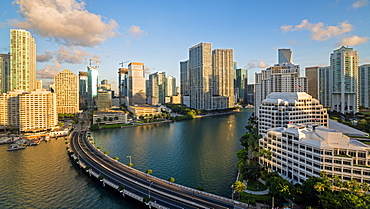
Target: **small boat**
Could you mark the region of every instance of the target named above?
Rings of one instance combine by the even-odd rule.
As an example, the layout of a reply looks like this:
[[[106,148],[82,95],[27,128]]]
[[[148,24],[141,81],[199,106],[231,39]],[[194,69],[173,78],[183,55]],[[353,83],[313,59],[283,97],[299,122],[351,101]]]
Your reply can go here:
[[[24,149],[27,147],[23,145],[12,144],[14,145],[11,145],[9,149],[6,150],[8,151],[12,151],[17,150]]]

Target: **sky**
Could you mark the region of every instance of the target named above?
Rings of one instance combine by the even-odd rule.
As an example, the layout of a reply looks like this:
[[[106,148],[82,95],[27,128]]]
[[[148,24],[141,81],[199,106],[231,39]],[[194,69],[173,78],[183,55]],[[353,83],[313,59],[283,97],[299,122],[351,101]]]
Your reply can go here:
[[[85,71],[89,62],[85,58],[99,60],[99,80],[108,79],[116,89],[120,64],[127,68],[128,62],[143,62],[147,69],[147,75],[159,71],[165,71],[167,76],[175,76],[179,85],[180,75],[180,62],[188,59],[189,48],[201,42],[211,42],[213,49],[225,48],[234,50],[234,61],[238,63],[238,68],[248,69],[248,83],[254,83],[254,74],[277,63],[277,48],[290,48],[293,53],[293,62],[301,66],[301,72],[305,67],[329,65],[330,54],[341,46],[348,46],[359,52],[359,64],[370,64],[370,0],[312,0],[308,1],[286,0],[265,0],[261,1],[241,0],[189,0],[185,1],[163,0],[137,0],[133,1],[117,0],[31,0],[0,0],[0,53],[9,53],[10,29],[25,29],[31,32],[37,44],[37,80],[43,79],[45,84],[51,83],[54,75],[66,68],[77,74],[81,71]]]

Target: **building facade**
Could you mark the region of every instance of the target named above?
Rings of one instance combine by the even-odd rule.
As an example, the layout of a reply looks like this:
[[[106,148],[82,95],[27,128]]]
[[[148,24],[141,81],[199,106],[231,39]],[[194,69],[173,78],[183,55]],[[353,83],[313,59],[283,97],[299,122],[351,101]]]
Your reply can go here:
[[[119,99],[119,104],[123,104],[125,100],[125,99],[128,95],[128,69],[126,68],[119,68],[118,73],[118,81]]]
[[[235,76],[234,71],[234,66],[233,49],[214,49],[212,52],[212,65],[213,73],[212,71],[213,83],[213,88],[214,92],[212,96],[219,96],[228,98],[228,104],[224,108],[229,108],[234,107],[235,94],[234,93],[234,80]]]
[[[166,79],[166,87],[165,94],[166,92],[166,97],[169,97],[177,95],[176,80],[176,78],[172,76],[167,76]]]
[[[190,79],[190,75],[189,64],[189,60],[180,62],[180,94],[183,96],[189,96],[190,94],[190,83],[189,85]]]
[[[88,105],[87,101],[88,91],[88,73],[83,71],[79,71],[79,105],[82,109],[82,107],[87,107]]]
[[[10,32],[10,79],[6,81],[9,82],[9,89],[5,89],[5,91],[11,91],[17,89],[21,89],[27,91],[31,91],[35,90],[36,86],[36,46],[35,41],[30,32],[22,29],[11,29]]]
[[[106,91],[101,89],[101,90],[98,91],[97,102],[98,111],[103,111],[110,110],[112,107],[112,92],[110,91]]]
[[[323,104],[324,107],[330,107],[331,103],[331,90],[332,84],[331,86],[330,71],[330,66],[325,66],[323,67],[319,67],[318,86],[319,84],[318,98],[321,104]]]
[[[0,54],[0,94],[2,93],[6,93],[9,91],[10,87],[10,81],[9,83],[10,77],[10,54]]]
[[[190,86],[190,107],[196,109],[204,109],[208,110],[212,109],[213,80],[212,73],[212,47],[211,43],[201,43],[194,46],[189,49],[189,69],[191,77],[189,82]]]
[[[10,126],[18,128],[20,132],[33,132],[50,130],[56,127],[58,120],[56,106],[56,94],[50,92],[43,89],[39,89],[30,92],[26,92],[23,90],[16,90],[1,94],[0,97],[0,121],[2,125],[6,126]]]
[[[93,107],[97,104],[95,104],[98,90],[98,67],[88,66],[87,69],[88,78],[87,89],[87,97],[88,107]]]
[[[265,70],[261,70],[261,73],[256,73],[255,78],[255,99],[254,103],[256,115],[258,118],[258,108],[261,103],[270,93],[275,92],[307,92],[307,77],[300,77],[300,69],[299,65],[289,64],[278,64],[270,67]]]
[[[292,59],[292,51],[289,49],[278,49],[278,63],[281,64],[293,64]]]
[[[54,93],[56,94],[57,106],[57,113],[77,113],[79,110],[79,77],[69,70],[66,69],[54,76]]]
[[[311,124],[322,125],[326,127],[328,126],[328,117],[327,110],[323,108],[319,101],[308,94],[304,92],[286,92],[282,93],[272,93],[268,95],[266,99],[264,99],[259,107],[259,118],[258,123],[259,133],[263,134],[267,133],[269,129],[277,127],[286,127],[292,123],[307,124]]]
[[[239,69],[235,69],[235,81],[234,85],[235,91],[237,95],[237,101],[247,103],[247,94],[248,76],[248,71],[245,69],[237,68]]]
[[[128,65],[128,97],[129,103],[130,105],[137,104],[145,104],[146,102],[146,82],[144,68],[144,63],[140,63],[132,62]]]
[[[148,98],[148,103],[152,105],[164,104],[165,103],[166,93],[166,73],[164,72],[158,71],[160,72],[153,73],[149,75],[148,86],[148,90],[147,94]]]
[[[353,48],[348,48],[343,46],[335,51],[331,54],[330,59],[330,77],[332,80],[332,92],[331,97],[332,97],[330,106],[332,111],[335,111],[343,113],[356,113],[358,110],[358,52],[353,50]]]
[[[307,93],[313,97],[313,98],[318,99],[319,97],[319,66],[315,66],[313,67],[306,67],[305,70],[305,74],[307,78]]]
[[[359,106],[366,108],[370,108],[370,98],[369,94],[370,86],[370,64],[365,64],[360,66],[359,67]]]
[[[301,183],[311,177],[319,177],[321,171],[326,172],[330,178],[335,175],[339,176],[341,180],[348,181],[354,179],[361,183],[370,183],[370,160],[370,146],[362,143],[356,140],[352,140],[348,137],[337,131],[320,126],[306,126],[291,124],[286,128],[283,127],[272,129],[259,141],[260,148],[271,151],[271,158],[267,156],[261,156],[259,159],[260,164],[265,166],[272,171],[276,171],[282,176],[294,183]]]

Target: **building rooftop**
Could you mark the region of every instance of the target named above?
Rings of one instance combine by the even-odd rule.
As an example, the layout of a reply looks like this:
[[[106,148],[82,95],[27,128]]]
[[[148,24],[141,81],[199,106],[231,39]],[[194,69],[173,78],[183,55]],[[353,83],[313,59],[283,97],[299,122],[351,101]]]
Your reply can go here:
[[[314,99],[310,95],[304,92],[275,92],[270,94],[261,102],[264,103],[284,103],[293,104],[297,102],[302,99]]]

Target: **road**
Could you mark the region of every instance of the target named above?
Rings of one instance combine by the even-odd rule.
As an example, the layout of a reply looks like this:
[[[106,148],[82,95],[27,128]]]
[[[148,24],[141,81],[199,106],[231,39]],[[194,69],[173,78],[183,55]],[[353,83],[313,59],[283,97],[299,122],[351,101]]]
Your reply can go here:
[[[88,140],[86,135],[86,131],[81,131],[77,130],[72,133],[70,144],[75,156],[85,165],[90,167],[92,172],[100,174],[104,176],[104,180],[107,180],[118,186],[120,185],[124,185],[125,191],[142,198],[149,196],[151,204],[155,207],[156,204],[166,208],[243,208],[247,208],[247,204],[242,203],[226,198],[189,188],[166,181],[144,173],[121,163],[102,153],[93,146]]]

